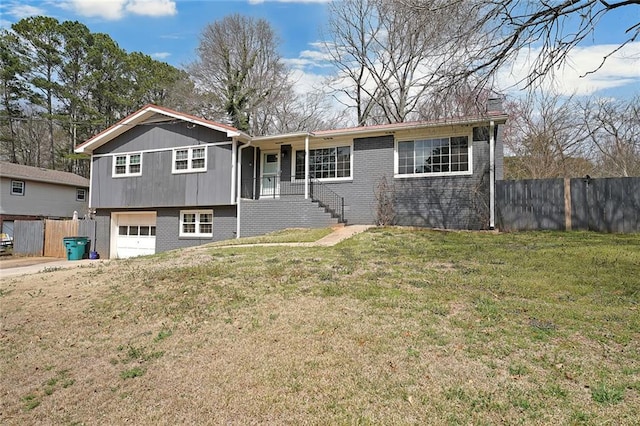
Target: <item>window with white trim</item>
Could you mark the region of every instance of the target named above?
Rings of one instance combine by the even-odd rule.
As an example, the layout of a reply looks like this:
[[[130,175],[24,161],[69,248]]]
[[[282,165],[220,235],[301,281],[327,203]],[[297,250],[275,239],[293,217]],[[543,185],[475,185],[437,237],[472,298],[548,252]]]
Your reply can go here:
[[[458,136],[454,137],[448,137],[397,142],[397,175],[403,176],[420,175],[455,175],[471,173],[471,150],[468,136]]]
[[[20,181],[12,180],[11,183],[11,195],[18,195],[23,196],[25,193],[25,183],[24,181]]]
[[[309,150],[309,177],[317,179],[326,179],[351,178],[351,146],[339,146],[333,147],[313,149]],[[304,179],[305,161],[305,150],[297,150],[296,155],[295,179]]]
[[[206,171],[207,163],[207,151],[206,147],[191,147],[189,148],[181,148],[173,150],[173,173],[185,173]]]
[[[77,188],[76,191],[76,201],[78,201],[82,202],[86,201],[86,189],[81,188]]]
[[[118,154],[114,155],[113,162],[113,177],[137,176],[141,176],[142,158],[142,153],[132,153],[130,154]]]
[[[180,229],[179,236],[184,237],[212,237],[213,227],[213,210],[187,210],[183,211],[180,211]]]

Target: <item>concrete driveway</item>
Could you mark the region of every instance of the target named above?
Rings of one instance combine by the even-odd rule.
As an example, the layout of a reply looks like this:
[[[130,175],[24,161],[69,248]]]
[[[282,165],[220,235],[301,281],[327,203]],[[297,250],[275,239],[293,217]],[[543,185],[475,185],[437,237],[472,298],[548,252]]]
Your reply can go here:
[[[31,274],[41,272],[50,269],[71,268],[98,262],[101,262],[101,260],[86,259],[71,261],[65,259],[46,257],[26,257],[2,256],[0,259],[0,278],[4,279],[9,277],[27,274]]]

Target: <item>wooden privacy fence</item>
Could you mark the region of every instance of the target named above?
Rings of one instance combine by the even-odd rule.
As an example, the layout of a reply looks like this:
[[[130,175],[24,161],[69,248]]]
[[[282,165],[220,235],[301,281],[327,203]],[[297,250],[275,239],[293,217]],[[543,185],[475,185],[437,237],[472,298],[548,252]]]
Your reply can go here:
[[[640,178],[606,178],[592,179],[588,178],[500,181],[496,182],[496,198],[497,222],[499,229],[506,231],[529,230],[590,230],[603,232],[631,233],[640,231]]]
[[[36,221],[14,221],[13,240],[13,253],[26,256],[42,256],[44,243],[44,221]]]
[[[94,220],[45,220],[43,221],[16,221],[14,225],[14,244],[13,253],[17,255],[32,256],[41,256],[63,258],[67,257],[66,249],[63,244],[64,237],[73,237],[77,236],[88,237],[91,241],[91,246],[95,245],[96,223]]]

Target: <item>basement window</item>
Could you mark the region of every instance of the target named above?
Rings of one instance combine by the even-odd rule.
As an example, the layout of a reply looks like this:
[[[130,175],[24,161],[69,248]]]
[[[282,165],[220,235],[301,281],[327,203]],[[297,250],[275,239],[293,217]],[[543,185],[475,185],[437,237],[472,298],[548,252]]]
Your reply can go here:
[[[180,228],[179,237],[204,237],[211,238],[213,229],[213,210],[186,210],[180,212]]]

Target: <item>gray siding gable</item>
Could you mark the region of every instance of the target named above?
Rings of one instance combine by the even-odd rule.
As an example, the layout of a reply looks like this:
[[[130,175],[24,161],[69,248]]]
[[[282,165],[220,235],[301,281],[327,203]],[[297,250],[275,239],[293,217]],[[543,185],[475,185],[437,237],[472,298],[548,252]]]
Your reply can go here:
[[[179,124],[144,125],[135,127],[96,150],[92,160],[91,208],[194,207],[232,204],[231,195],[232,143],[223,133],[197,125],[178,123]],[[182,173],[172,174],[173,147],[193,146],[220,143],[207,146],[207,172]],[[113,154],[142,152],[142,176],[113,177]]]
[[[174,124],[143,124],[136,126],[105,144],[94,151],[95,155],[122,153],[139,151],[169,149],[184,146],[190,146],[209,143],[231,142],[225,133],[210,129],[205,127],[183,122],[178,122]]]

